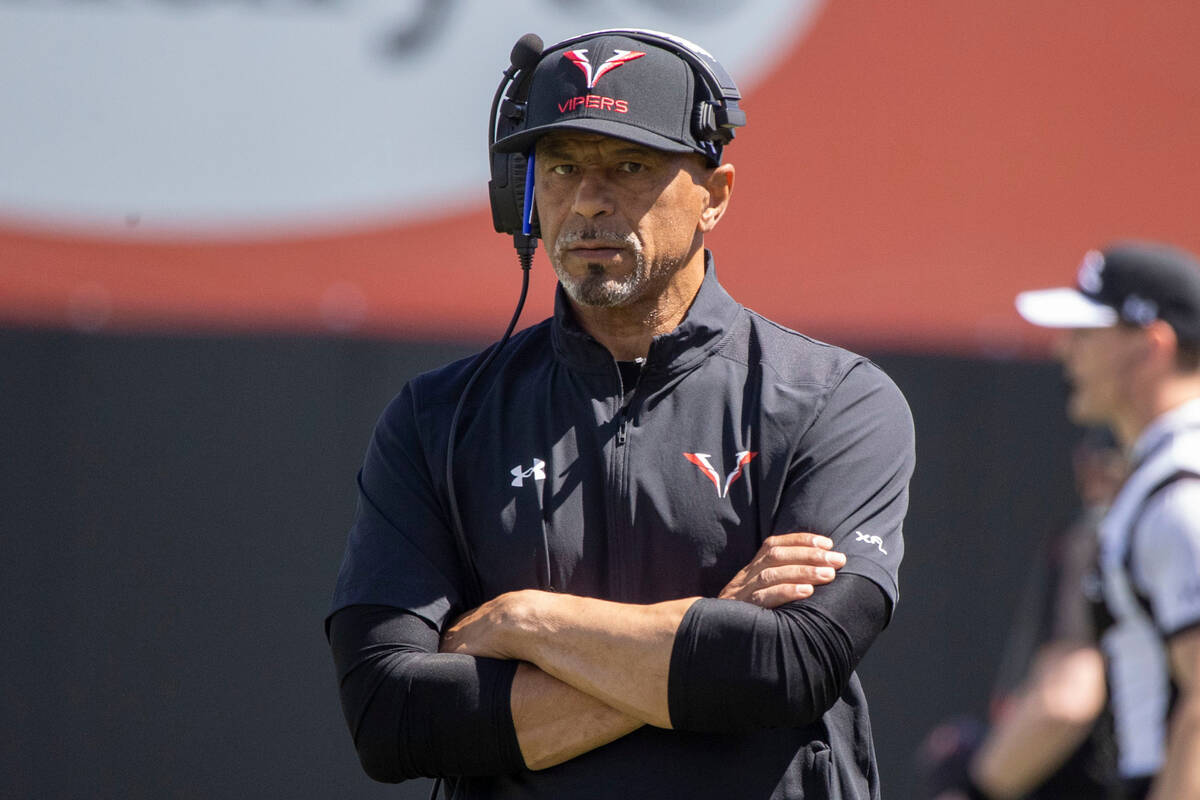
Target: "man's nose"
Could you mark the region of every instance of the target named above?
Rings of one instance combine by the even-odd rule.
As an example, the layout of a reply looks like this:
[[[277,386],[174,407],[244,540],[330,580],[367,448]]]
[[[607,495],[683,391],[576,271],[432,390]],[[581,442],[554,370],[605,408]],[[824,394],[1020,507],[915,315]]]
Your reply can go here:
[[[576,188],[572,210],[576,214],[589,219],[610,214],[613,210],[611,187],[608,180],[602,175],[589,170],[582,175]]]
[[[1059,361],[1065,363],[1069,357],[1074,348],[1074,344],[1077,337],[1077,332],[1072,329],[1066,329],[1061,332],[1054,338],[1051,351],[1053,356]]]

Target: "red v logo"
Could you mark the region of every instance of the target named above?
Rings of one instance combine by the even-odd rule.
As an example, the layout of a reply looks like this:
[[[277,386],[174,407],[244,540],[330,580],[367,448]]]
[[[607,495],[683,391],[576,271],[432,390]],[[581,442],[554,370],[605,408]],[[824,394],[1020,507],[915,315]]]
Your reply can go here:
[[[737,452],[735,469],[726,476],[723,482],[720,475],[710,462],[711,455],[703,453],[683,453],[686,459],[696,465],[715,486],[719,498],[727,498],[730,486],[742,475],[744,469],[758,453],[746,450]]]
[[[586,81],[586,89],[591,90],[599,80],[604,75],[628,62],[644,56],[644,52],[614,49],[614,54],[602,63],[594,72],[591,62],[587,59],[587,49],[565,51],[564,57],[573,63],[584,73]]]

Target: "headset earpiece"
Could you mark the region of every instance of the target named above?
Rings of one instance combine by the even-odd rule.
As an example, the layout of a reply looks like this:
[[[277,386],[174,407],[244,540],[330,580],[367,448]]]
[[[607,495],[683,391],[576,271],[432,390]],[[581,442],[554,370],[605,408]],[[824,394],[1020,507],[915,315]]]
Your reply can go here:
[[[493,154],[492,178],[489,182],[489,194],[495,230],[500,233],[516,234],[523,232],[526,183],[527,159],[524,154]],[[535,216],[530,235],[540,238]]]
[[[734,136],[733,126],[727,124],[728,115],[724,113],[724,109],[707,101],[699,101],[694,112],[692,125],[695,138],[700,141],[711,142],[723,146],[731,142]],[[738,124],[744,124],[744,113],[740,109],[736,112],[741,115],[743,121]]]
[[[518,131],[525,123],[527,97],[533,72],[543,53],[543,41],[532,33],[523,36],[515,43],[510,54],[510,65],[494,95],[489,121],[489,143],[490,166],[489,195],[494,225],[496,232],[523,235],[527,160],[523,154],[493,153],[490,148],[497,140]],[[541,234],[535,227],[528,235],[536,238]]]

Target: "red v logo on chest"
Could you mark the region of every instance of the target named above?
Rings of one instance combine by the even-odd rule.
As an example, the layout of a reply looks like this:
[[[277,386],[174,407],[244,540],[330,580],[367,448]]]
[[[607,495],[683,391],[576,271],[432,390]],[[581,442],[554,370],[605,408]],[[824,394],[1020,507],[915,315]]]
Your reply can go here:
[[[712,482],[720,498],[727,498],[730,486],[742,475],[744,469],[758,453],[747,450],[738,452],[735,457],[736,463],[734,470],[724,477],[723,482],[721,476],[710,462],[711,455],[706,453],[683,453],[684,457],[699,468]]]

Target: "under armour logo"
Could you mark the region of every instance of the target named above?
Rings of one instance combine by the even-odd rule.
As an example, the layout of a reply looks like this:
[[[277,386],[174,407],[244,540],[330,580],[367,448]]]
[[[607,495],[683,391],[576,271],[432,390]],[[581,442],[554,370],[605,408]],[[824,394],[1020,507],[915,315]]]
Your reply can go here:
[[[586,80],[586,86],[588,90],[592,89],[602,76],[628,62],[647,55],[643,52],[614,49],[614,55],[605,60],[594,72],[592,65],[588,59],[586,49],[565,51],[564,57],[584,72]]]
[[[883,548],[883,540],[878,535],[869,535],[865,534],[860,531],[855,531],[856,542],[863,542],[876,545],[879,550],[882,554],[887,555],[887,551]]]
[[[510,484],[515,487],[522,487],[525,479],[532,477],[535,481],[544,481],[546,478],[545,469],[545,462],[538,458],[534,458],[531,468],[525,469],[520,465],[513,467],[509,472],[515,477]]]
[[[738,452],[736,456],[736,468],[726,476],[723,482],[720,475],[710,462],[711,455],[703,453],[683,453],[686,459],[697,466],[713,483],[720,498],[727,498],[730,486],[742,475],[745,466],[758,454],[747,450]]]

